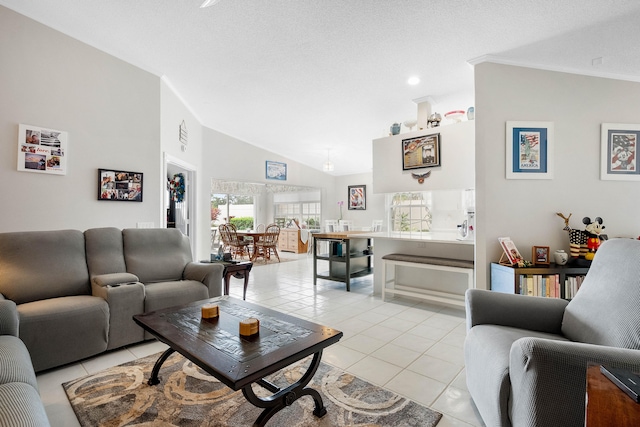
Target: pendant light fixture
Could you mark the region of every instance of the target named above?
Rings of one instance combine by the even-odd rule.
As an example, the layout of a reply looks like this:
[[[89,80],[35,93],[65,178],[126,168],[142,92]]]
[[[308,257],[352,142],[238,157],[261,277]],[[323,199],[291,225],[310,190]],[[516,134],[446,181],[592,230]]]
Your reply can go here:
[[[323,165],[323,171],[328,172],[332,171],[334,170],[334,166],[332,162],[331,163],[329,155],[330,151],[330,150],[327,150],[327,160]]]

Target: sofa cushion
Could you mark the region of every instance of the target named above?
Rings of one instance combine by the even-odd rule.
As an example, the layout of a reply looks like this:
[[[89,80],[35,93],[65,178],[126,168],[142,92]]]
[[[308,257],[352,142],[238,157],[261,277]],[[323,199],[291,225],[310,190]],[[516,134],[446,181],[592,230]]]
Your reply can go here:
[[[176,281],[153,283],[145,285],[145,312],[149,312],[177,305],[181,305],[209,298],[208,290],[206,286],[200,282],[189,280]]]
[[[75,295],[85,295],[91,292],[85,254],[85,245],[83,233],[77,230],[60,230],[52,231],[0,233],[0,293],[19,304],[56,297]]]
[[[124,258],[122,232],[117,228],[110,227],[106,228],[97,228],[89,229],[84,232],[86,249],[87,264],[90,276],[92,278],[97,275],[126,272],[126,266]]]
[[[20,318],[20,336],[29,351],[35,370],[39,371],[79,360],[106,351],[109,322],[109,308],[107,302],[101,298],[90,296],[71,296],[27,303],[18,306],[18,311]]]
[[[603,243],[597,252],[587,275],[579,291],[566,308],[563,319],[562,331],[565,336],[574,341],[632,349],[640,349],[640,276],[640,241],[628,239],[613,239]]]
[[[136,275],[142,283],[169,281],[182,279],[185,266],[192,261],[192,256],[188,237],[184,235],[177,229],[126,229],[122,230],[125,261],[128,272]]]
[[[50,426],[45,410],[37,390],[33,387],[27,384],[19,382],[13,382],[0,385],[0,426],[41,427],[45,427]]]
[[[37,389],[37,383],[30,356],[26,347],[19,338],[12,336],[5,335],[0,337],[0,384],[15,382],[21,382],[26,383]]]
[[[488,325],[476,325],[468,331],[464,350],[466,371],[475,373],[467,376],[467,386],[474,399],[483,419],[487,425],[511,425],[509,414],[505,409],[510,407],[511,395],[511,382],[509,374],[509,365],[511,348],[514,342],[523,337],[535,337],[562,340],[567,341],[563,337],[553,334],[532,331],[510,327],[486,324]],[[483,408],[493,408],[490,413],[483,412]]]
[[[15,302],[5,299],[0,295],[0,335],[12,335],[17,337],[19,332],[19,319]]]

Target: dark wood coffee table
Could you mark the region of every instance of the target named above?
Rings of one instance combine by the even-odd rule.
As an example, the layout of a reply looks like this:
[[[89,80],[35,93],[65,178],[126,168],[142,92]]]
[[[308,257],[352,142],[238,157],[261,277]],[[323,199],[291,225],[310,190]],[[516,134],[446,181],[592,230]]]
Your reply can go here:
[[[234,390],[242,390],[246,399],[255,406],[264,409],[253,425],[263,427],[272,416],[302,396],[309,395],[315,400],[314,416],[323,417],[327,413],[321,397],[317,391],[305,386],[310,382],[320,363],[323,349],[339,341],[343,334],[339,331],[228,296],[224,296],[134,316],[134,321],[170,347],[157,360],[148,383],[154,385],[160,382],[158,374],[164,361],[176,351]],[[263,378],[313,354],[310,366],[300,380],[283,390]],[[240,337],[239,332],[239,322],[251,316],[260,320],[260,333],[250,337]],[[220,309],[220,317],[213,319],[201,319],[201,307],[207,303],[217,303]],[[274,394],[267,398],[257,397],[252,388],[254,382]]]

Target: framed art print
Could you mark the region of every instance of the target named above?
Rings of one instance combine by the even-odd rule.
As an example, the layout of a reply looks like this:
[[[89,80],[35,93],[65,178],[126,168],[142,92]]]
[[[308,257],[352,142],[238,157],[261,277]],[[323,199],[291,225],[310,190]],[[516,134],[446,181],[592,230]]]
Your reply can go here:
[[[550,265],[550,248],[547,246],[532,246],[532,265]]]
[[[402,140],[403,170],[410,170],[414,169],[440,166],[440,133]]]
[[[366,185],[355,185],[353,186],[348,186],[348,210],[366,210]]]
[[[640,175],[638,171],[637,153],[638,141],[640,134],[640,125],[626,124],[603,123],[601,127],[601,180],[626,180],[633,181],[640,180]]]
[[[121,201],[142,202],[143,198],[143,174],[139,172],[134,172],[106,169],[98,169],[98,200],[105,201]]]
[[[287,180],[287,165],[286,163],[271,161],[266,161],[266,179],[281,180]]]
[[[506,122],[506,179],[553,179],[553,155],[554,135],[553,122],[531,122],[510,121]]]
[[[62,175],[66,175],[67,171],[67,159],[68,153],[67,148],[68,136],[67,132],[44,128],[31,125],[20,124],[18,135],[18,153],[17,170],[21,171]]]

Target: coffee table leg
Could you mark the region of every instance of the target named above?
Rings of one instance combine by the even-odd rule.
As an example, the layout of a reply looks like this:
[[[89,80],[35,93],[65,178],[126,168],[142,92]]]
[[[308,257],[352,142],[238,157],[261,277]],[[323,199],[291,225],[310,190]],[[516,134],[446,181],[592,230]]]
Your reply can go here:
[[[168,348],[157,360],[152,371],[150,379],[148,381],[148,385],[155,385],[159,384],[160,380],[158,374],[161,367],[168,357],[176,351],[172,348]]]
[[[302,396],[309,395],[314,399],[315,407],[313,414],[319,418],[323,417],[327,412],[320,394],[314,389],[305,387],[311,380],[320,365],[320,360],[322,355],[322,350],[314,354],[311,364],[300,380],[286,388],[278,391],[268,398],[260,398],[254,394],[251,384],[243,388],[243,394],[247,400],[255,406],[265,409],[260,415],[254,423],[254,426],[262,427],[267,423],[270,418],[282,409],[290,405]]]

